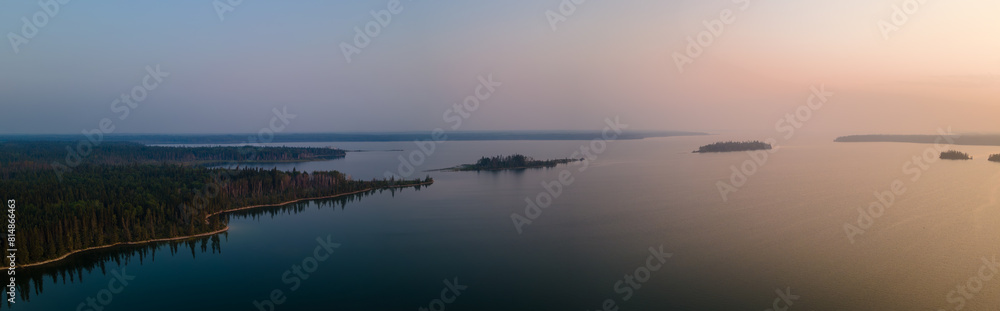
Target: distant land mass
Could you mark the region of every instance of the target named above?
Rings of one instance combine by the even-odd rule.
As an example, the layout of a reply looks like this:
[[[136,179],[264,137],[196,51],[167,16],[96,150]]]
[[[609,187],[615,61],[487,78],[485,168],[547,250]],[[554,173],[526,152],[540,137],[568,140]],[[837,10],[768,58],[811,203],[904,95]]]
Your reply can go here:
[[[762,150],[768,150],[773,149],[771,145],[767,143],[759,141],[746,141],[742,142],[730,141],[725,142],[719,142],[702,146],[693,153],[707,153],[730,152]]]
[[[109,142],[83,149],[84,154],[78,154],[78,142],[72,141],[10,141],[0,143],[0,165],[17,165],[34,163],[44,165],[54,161],[80,161],[98,165],[110,164],[115,165],[160,163],[209,165],[236,162],[244,163],[265,162],[296,162],[315,161],[342,158],[346,156],[346,151],[333,148],[264,147],[245,150],[240,147],[171,147],[151,146],[130,142]]]
[[[993,146],[1000,146],[1000,135],[987,135],[981,134],[973,135],[952,135],[948,136],[932,135],[855,135],[839,137],[834,142],[890,142],[913,143],[929,144],[942,143],[942,138],[947,138],[953,141],[949,144],[958,145]]]
[[[988,160],[991,161],[996,162],[1000,162],[1000,154],[994,154],[990,156]]]
[[[146,144],[243,144],[261,142],[256,134],[108,134],[103,137],[104,141],[136,142]],[[300,133],[274,134],[271,143],[313,142],[399,142],[431,139],[431,131],[426,132],[338,133]],[[448,141],[488,141],[511,140],[590,140],[603,137],[601,131],[491,131],[473,132],[445,132]],[[620,134],[617,140],[632,140],[659,137],[710,135],[706,133],[675,131],[633,131]],[[0,141],[74,141],[85,139],[82,135],[0,135]]]

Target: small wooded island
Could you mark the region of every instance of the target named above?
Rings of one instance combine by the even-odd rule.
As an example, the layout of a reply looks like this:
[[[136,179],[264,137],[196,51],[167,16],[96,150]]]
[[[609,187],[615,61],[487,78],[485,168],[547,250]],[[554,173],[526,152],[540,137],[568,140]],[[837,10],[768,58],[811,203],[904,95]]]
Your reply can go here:
[[[699,150],[692,152],[695,153],[706,153],[731,152],[761,150],[768,150],[773,149],[771,145],[767,143],[759,141],[746,141],[742,142],[730,141],[725,142],[719,142],[699,147]]]
[[[518,154],[505,156],[483,157],[474,164],[465,164],[453,167],[437,170],[440,171],[485,171],[512,170],[517,169],[540,168],[554,167],[560,164],[564,164],[584,160],[582,159],[568,159],[536,160],[530,157]]]
[[[990,156],[988,160],[991,161],[996,162],[1000,162],[1000,154],[994,154]]]
[[[973,159],[971,156],[966,153],[961,152],[953,150],[949,150],[949,151],[942,152],[940,156],[940,159],[949,160],[969,160]]]

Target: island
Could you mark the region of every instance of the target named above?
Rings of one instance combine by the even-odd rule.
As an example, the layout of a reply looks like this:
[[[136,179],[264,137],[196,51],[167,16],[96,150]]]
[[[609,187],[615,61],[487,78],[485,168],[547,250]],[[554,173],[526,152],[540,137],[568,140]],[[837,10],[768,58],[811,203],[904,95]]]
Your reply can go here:
[[[773,149],[771,145],[767,143],[759,141],[745,141],[741,142],[733,141],[728,141],[724,142],[719,142],[699,147],[699,150],[693,151],[693,153],[708,153],[731,152],[745,151],[762,150],[768,150]]]
[[[940,156],[940,159],[949,160],[972,160],[973,158],[969,155],[966,153],[961,152],[953,150],[949,150],[949,151],[942,152]]]
[[[474,164],[465,164],[449,168],[435,170],[438,171],[491,171],[554,167],[560,164],[564,164],[583,160],[585,159],[570,159],[536,160],[530,157],[518,154],[505,156],[483,157]]]
[[[6,199],[17,200],[17,240],[30,242],[18,248],[17,266],[26,267],[54,262],[80,252],[115,246],[195,238],[216,234],[228,230],[228,217],[214,217],[222,213],[267,206],[278,206],[298,201],[361,194],[383,189],[416,188],[432,184],[434,179],[384,179],[356,180],[339,171],[300,172],[239,166],[248,163],[318,160],[343,157],[343,150],[326,148],[263,147],[158,147],[132,143],[106,142],[88,149],[66,147],[80,145],[77,141],[55,142],[0,142],[0,188],[5,190]],[[236,168],[211,168],[208,164],[225,162]]]
[[[994,154],[990,156],[988,160],[991,161],[996,162],[1000,162],[1000,154]]]

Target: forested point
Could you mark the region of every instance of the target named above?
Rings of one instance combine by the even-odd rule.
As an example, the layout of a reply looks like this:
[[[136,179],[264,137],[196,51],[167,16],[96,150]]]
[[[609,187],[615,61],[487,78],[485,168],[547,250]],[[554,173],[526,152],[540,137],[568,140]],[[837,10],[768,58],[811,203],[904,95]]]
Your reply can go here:
[[[1000,154],[994,154],[990,156],[988,160],[991,161],[996,162],[1000,162]]]
[[[111,143],[94,148],[93,154],[69,173],[57,175],[49,164],[37,159],[51,159],[63,144],[17,142],[0,144],[0,189],[6,197],[17,201],[17,219],[18,263],[24,265],[57,258],[72,251],[120,243],[188,236],[216,231],[226,227],[225,218],[207,220],[206,215],[246,206],[274,204],[300,199],[332,196],[373,189],[414,186],[433,183],[432,179],[397,180],[391,179],[353,180],[339,171],[289,172],[251,168],[236,169],[214,168],[187,164],[204,160],[261,159],[271,160],[343,155],[338,149],[270,147],[253,149],[254,155],[243,154],[237,147],[201,147],[193,148],[149,147],[128,143]]]
[[[733,141],[728,141],[724,142],[719,142],[703,146],[693,153],[731,152],[759,150],[771,150],[772,146],[767,143],[759,141],[745,141],[741,142]]]
[[[940,159],[951,160],[969,160],[973,159],[971,156],[966,153],[961,152],[953,150],[949,150],[949,151],[942,152],[940,156]]]
[[[530,157],[518,154],[512,155],[502,155],[491,157],[483,157],[474,164],[466,164],[446,169],[444,170],[459,171],[471,171],[494,170],[523,169],[532,168],[554,167],[560,164],[564,164],[584,160],[582,159],[568,159],[536,160]]]

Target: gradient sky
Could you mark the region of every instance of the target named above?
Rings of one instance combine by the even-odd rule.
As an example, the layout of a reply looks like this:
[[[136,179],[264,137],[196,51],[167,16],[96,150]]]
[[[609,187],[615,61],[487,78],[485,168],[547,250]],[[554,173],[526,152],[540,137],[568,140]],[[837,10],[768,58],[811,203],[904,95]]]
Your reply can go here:
[[[244,1],[221,21],[210,0],[136,1],[70,1],[15,54],[7,33],[21,34],[22,20],[42,10],[35,1],[0,1],[0,108],[0,134],[72,133],[95,128],[102,118],[113,118],[117,133],[189,133],[254,132],[267,125],[274,107],[297,115],[286,132],[422,131],[450,125],[443,120],[444,111],[473,93],[479,75],[491,75],[504,84],[458,130],[600,130],[604,118],[618,116],[633,129],[718,131],[729,130],[772,130],[776,121],[805,103],[811,85],[823,85],[837,94],[806,124],[812,131],[842,133],[932,133],[940,126],[971,132],[1000,132],[1000,2],[993,0],[928,1],[885,40],[878,21],[891,19],[894,6],[905,1],[861,0],[824,1],[752,0],[744,12],[730,0],[669,1],[665,0],[586,1],[553,32],[544,12],[557,9],[562,1],[450,1],[402,0],[403,11],[349,64],[338,45],[353,41],[354,29],[372,20],[369,11],[384,9],[389,1]],[[705,30],[702,21],[717,18],[724,9],[735,9],[736,20],[681,74],[670,56],[687,48],[687,38]],[[111,102],[141,83],[149,64],[172,74],[122,121],[110,110]]]

